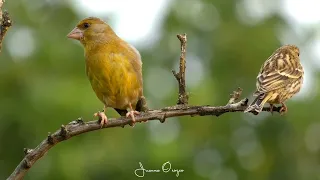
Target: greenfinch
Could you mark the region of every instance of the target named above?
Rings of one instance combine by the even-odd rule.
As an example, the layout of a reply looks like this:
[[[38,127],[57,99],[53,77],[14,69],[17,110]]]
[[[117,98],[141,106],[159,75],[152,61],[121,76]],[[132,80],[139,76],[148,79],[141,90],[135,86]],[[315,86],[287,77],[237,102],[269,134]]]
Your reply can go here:
[[[77,25],[66,37],[77,40],[83,45],[85,56],[86,74],[91,84],[93,90],[98,98],[104,105],[104,111],[102,112],[95,113],[95,116],[99,116],[101,125],[107,124],[108,119],[105,113],[107,107],[113,108],[121,115],[125,115],[131,118],[134,126],[135,120],[135,115],[139,115],[142,107],[143,93],[142,64],[141,57],[138,51],[132,46],[120,38],[116,34],[109,25],[100,19],[95,17],[89,17],[80,21]]]
[[[244,112],[254,112],[254,114],[258,114],[262,109],[265,103],[270,103],[271,113],[274,104],[282,104],[280,111],[281,115],[282,114],[287,112],[287,106],[283,103],[299,92],[303,83],[304,70],[300,62],[300,52],[298,47],[294,45],[284,45],[276,50],[266,61],[262,66],[258,75],[256,84],[257,88],[256,93],[255,91],[254,96],[257,96],[250,106]]]

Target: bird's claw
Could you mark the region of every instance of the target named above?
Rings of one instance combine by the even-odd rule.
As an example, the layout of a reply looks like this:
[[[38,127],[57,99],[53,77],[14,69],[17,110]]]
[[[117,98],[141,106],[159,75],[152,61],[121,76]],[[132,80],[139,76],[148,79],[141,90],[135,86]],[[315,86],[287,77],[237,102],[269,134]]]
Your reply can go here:
[[[132,120],[132,123],[130,123],[130,126],[134,127],[136,121],[135,120],[135,115],[139,115],[141,113],[137,111],[129,111],[126,115],[127,118],[130,116]]]
[[[284,115],[288,110],[287,106],[283,103],[282,104],[282,108],[281,106],[279,113],[280,111],[280,115]]]
[[[270,104],[270,112],[272,116],[273,114],[273,109],[274,105],[272,104]]]
[[[107,117],[104,112],[100,112],[100,111],[94,114],[95,117],[99,117],[101,127],[103,127],[103,125],[108,123],[108,121]]]

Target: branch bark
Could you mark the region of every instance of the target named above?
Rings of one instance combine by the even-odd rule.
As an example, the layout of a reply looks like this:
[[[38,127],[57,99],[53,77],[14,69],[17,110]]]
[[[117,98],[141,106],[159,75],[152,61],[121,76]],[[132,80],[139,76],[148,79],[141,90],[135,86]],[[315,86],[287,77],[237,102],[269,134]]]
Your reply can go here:
[[[158,120],[163,123],[167,118],[183,116],[207,116],[211,115],[217,117],[225,113],[232,112],[242,112],[248,107],[248,99],[246,98],[237,102],[241,95],[242,89],[239,88],[231,94],[227,105],[221,106],[210,106],[206,105],[202,106],[196,106],[188,105],[188,96],[185,87],[185,68],[186,40],[186,34],[182,35],[177,35],[181,43],[180,69],[179,73],[172,72],[178,81],[179,85],[179,96],[177,105],[171,106],[156,110],[148,110],[147,112],[143,112],[138,116],[136,118],[136,122],[144,122],[154,120]],[[80,118],[60,127],[61,128],[52,133],[48,133],[48,135],[35,149],[24,148],[25,157],[23,158],[14,171],[8,178],[8,180],[18,180],[23,179],[29,169],[54,146],[59,143],[81,134],[87,133],[91,131],[100,130],[106,128],[121,127],[125,127],[125,125],[130,125],[133,121],[129,118],[122,117],[116,118],[109,119],[108,123],[101,127],[99,120],[85,122]],[[273,112],[280,112],[280,107],[273,107]],[[263,111],[270,111],[270,107],[266,108],[263,108]]]
[[[179,85],[179,92],[177,105],[187,105],[188,103],[188,95],[186,91],[185,77],[186,61],[186,51],[187,39],[187,35],[185,34],[178,34],[177,36],[180,41],[181,45],[180,63],[179,66],[179,73],[176,73],[175,70],[172,70],[173,74],[177,80]]]
[[[26,173],[34,164],[38,160],[46,154],[52,147],[61,142],[69,139],[75,136],[92,131],[99,130],[105,128],[119,127],[123,127],[132,123],[130,118],[121,117],[116,119],[115,118],[109,119],[110,121],[105,125],[101,128],[99,121],[93,121],[85,122],[80,118],[67,124],[66,126],[62,125],[60,129],[53,133],[54,134],[49,133],[48,137],[41,142],[35,149],[31,149],[25,148],[24,151],[26,155],[13,172],[8,179],[10,180],[23,179]],[[167,118],[191,115],[192,117],[197,115],[201,116],[205,116],[210,115],[219,116],[225,113],[232,112],[243,112],[247,107],[248,99],[243,99],[241,101],[223,106],[173,106],[167,107],[157,110],[151,110],[136,117],[136,122],[143,122],[147,120],[158,120],[163,123]],[[274,107],[273,112],[280,112],[280,107]],[[270,108],[264,108],[263,111],[270,111]]]
[[[5,34],[6,36],[6,33],[11,26],[12,26],[12,22],[9,16],[9,13],[6,11],[2,12],[2,7],[4,3],[4,0],[0,0],[0,53],[2,48],[2,44]]]

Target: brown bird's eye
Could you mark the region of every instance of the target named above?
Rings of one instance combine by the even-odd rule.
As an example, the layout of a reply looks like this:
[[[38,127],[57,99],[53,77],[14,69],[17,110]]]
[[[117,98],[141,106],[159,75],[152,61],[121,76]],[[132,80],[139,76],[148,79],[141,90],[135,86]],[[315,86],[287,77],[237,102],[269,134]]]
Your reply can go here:
[[[89,23],[85,23],[83,24],[84,28],[87,28],[91,25]]]

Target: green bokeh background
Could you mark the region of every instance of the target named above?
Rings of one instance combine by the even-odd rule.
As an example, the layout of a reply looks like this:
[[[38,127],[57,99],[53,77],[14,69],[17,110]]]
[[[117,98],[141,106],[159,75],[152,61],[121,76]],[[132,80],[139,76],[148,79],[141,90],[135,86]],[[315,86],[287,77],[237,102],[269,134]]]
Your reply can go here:
[[[134,170],[138,168],[140,161],[146,169],[158,169],[167,161],[171,162],[172,168],[185,170],[180,174],[179,179],[241,180],[245,179],[254,180],[273,179],[307,180],[320,179],[320,127],[318,115],[320,97],[316,88],[319,81],[319,74],[315,70],[311,74],[313,87],[298,97],[287,102],[289,111],[284,117],[277,114],[262,113],[258,116],[240,113],[229,113],[219,117],[185,117],[168,119],[164,124],[154,121],[132,127],[106,129],[81,135],[59,144],[52,149],[29,170],[25,180],[35,180],[74,179],[78,180],[97,179],[139,179],[134,174]],[[62,125],[82,116],[85,121],[93,120],[93,113],[102,109],[102,105],[93,92],[84,72],[84,63],[83,50],[79,43],[66,38],[66,35],[84,15],[80,15],[72,8],[74,4],[70,1],[14,0],[5,2],[5,7],[10,13],[14,23],[7,35],[0,58],[0,179],[6,179],[22,159],[24,147],[32,148],[38,145],[46,136],[48,132],[54,132]],[[251,98],[251,94],[255,89],[255,78],[262,63],[273,51],[284,43],[295,43],[302,48],[302,63],[310,65],[312,55],[308,49],[311,40],[315,38],[317,32],[310,28],[301,39],[291,34],[289,42],[282,42],[278,31],[292,28],[291,24],[278,13],[274,12],[258,22],[254,22],[243,9],[241,21],[239,17],[239,0],[176,0],[171,2],[163,18],[163,22],[154,36],[161,37],[150,47],[138,48],[142,55],[145,95],[151,108],[159,108],[175,104],[177,97],[177,85],[170,71],[177,68],[180,50],[180,46],[175,34],[188,33],[187,62],[187,84],[190,95],[190,104],[199,105],[224,105],[228,100],[229,94],[239,86],[244,89],[243,96]],[[33,37],[35,47],[29,56],[18,55],[20,50],[9,44],[11,38],[20,37],[27,34]],[[177,179],[174,173],[147,173],[144,179]],[[107,114],[112,117],[119,117],[112,109]],[[112,27],[116,23],[109,14],[108,20]],[[201,4],[200,10],[195,10],[194,2]],[[280,1],[273,0],[268,3],[280,5]],[[27,47],[31,45],[21,41]]]

